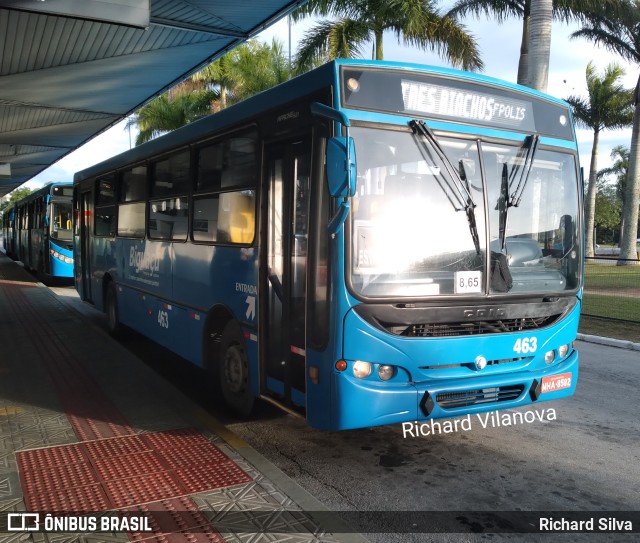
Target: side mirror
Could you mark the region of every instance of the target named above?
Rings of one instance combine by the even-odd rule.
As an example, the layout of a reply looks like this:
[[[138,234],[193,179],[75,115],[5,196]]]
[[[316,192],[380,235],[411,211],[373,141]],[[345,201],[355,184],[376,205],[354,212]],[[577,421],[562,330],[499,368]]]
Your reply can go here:
[[[333,137],[328,140],[327,144],[326,159],[328,188],[331,197],[349,197],[354,195],[356,190],[356,176],[355,147],[353,138],[349,137]]]
[[[44,220],[44,224],[45,226],[49,226],[49,212],[48,212],[51,199],[51,195],[47,193],[46,198],[46,208],[47,210],[45,214]]]

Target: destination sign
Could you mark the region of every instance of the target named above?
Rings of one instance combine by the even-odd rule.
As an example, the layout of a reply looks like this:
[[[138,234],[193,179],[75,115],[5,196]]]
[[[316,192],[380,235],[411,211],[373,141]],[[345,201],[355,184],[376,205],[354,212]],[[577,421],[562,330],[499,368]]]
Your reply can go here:
[[[401,83],[405,111],[413,111],[425,114],[478,122],[530,130],[534,129],[531,103],[509,97],[503,97],[486,93],[459,89],[437,84],[414,81],[403,79]]]
[[[424,72],[417,70],[379,69],[345,66],[341,71],[341,100],[344,107],[373,111],[399,113],[416,118],[432,119],[543,135],[570,140],[574,137],[568,104],[563,104],[541,94],[535,95],[529,91],[495,81],[485,82],[479,78],[477,82],[465,76],[456,77],[430,73],[427,67]]]

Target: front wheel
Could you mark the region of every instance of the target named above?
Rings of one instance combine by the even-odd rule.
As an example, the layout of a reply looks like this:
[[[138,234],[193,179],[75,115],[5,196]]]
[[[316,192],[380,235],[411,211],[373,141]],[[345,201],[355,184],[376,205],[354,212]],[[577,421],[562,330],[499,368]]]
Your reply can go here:
[[[119,316],[116,287],[114,283],[110,282],[107,288],[105,298],[105,309],[107,320],[107,327],[109,332],[115,337],[122,332],[122,326],[119,319]]]
[[[231,322],[224,328],[220,344],[219,373],[220,377],[219,382],[224,400],[238,415],[245,417],[249,415],[253,407],[254,401],[254,396],[251,390],[249,366],[239,323]]]

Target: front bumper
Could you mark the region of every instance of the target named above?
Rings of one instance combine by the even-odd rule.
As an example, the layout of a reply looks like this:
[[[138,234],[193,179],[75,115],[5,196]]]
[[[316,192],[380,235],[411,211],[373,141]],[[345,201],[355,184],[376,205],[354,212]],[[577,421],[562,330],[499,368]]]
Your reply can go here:
[[[504,409],[520,407],[570,396],[574,393],[578,378],[578,352],[574,350],[564,360],[552,366],[535,371],[529,370],[480,376],[464,379],[444,379],[421,383],[380,384],[356,378],[347,371],[333,374],[333,386],[340,401],[333,406],[334,411],[332,421],[335,429],[346,429],[452,417]],[[570,386],[556,390],[545,390],[540,386],[544,378],[570,374]]]

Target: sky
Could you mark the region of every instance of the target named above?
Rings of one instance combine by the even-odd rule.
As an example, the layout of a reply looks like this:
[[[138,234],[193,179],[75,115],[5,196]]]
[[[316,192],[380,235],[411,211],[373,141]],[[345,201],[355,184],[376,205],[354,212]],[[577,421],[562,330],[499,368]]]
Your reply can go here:
[[[570,95],[587,96],[585,72],[588,62],[593,61],[600,75],[611,61],[622,65],[627,72],[623,81],[626,87],[634,88],[640,71],[640,67],[626,63],[621,58],[595,46],[583,39],[570,40],[570,35],[579,26],[554,23],[552,36],[548,86],[547,92],[556,97],[565,98]],[[492,19],[467,17],[462,22],[477,41],[485,66],[483,74],[512,82],[516,82],[521,34],[521,22],[517,19],[510,19],[499,25]],[[125,129],[126,121],[122,121],[110,129],[59,161],[27,183],[29,188],[37,188],[51,181],[72,181],[74,173],[129,149],[135,141],[136,129]],[[385,60],[403,61],[429,65],[450,67],[446,61],[434,53],[399,45],[394,35],[386,34],[384,44]],[[623,130],[601,132],[598,156],[598,170],[611,165],[610,152],[617,145],[630,146],[631,128]],[[577,129],[580,159],[587,178],[593,139],[592,130]],[[288,50],[288,35],[289,27],[287,19],[283,19],[256,37],[269,43],[274,37],[283,41],[284,49]],[[299,39],[317,21],[307,20],[291,24],[291,41],[294,54]],[[451,2],[441,2],[441,9],[448,8]]]

